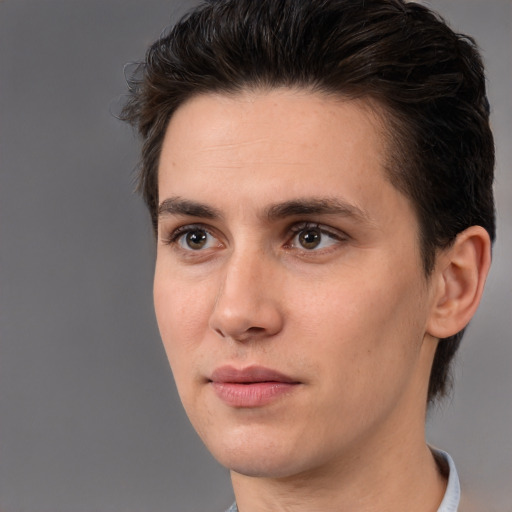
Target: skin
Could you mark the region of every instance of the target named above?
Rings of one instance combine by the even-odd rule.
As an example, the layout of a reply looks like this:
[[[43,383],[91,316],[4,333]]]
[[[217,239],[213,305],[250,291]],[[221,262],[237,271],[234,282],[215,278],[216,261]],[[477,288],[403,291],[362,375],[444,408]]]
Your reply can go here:
[[[166,131],[159,167],[160,208],[154,294],[157,321],[181,398],[191,422],[213,455],[230,470],[240,512],[275,510],[377,511],[397,510],[436,511],[446,487],[423,437],[428,378],[438,337],[451,329],[439,313],[439,306],[457,298],[449,284],[448,264],[443,259],[428,279],[423,272],[418,242],[418,225],[410,201],[389,183],[384,170],[387,149],[380,116],[364,101],[345,101],[302,90],[281,89],[224,95],[210,94],[192,98],[175,112]],[[210,381],[213,371],[226,364],[240,370],[256,365],[276,370],[292,378],[295,384],[272,400],[258,407],[236,407],[219,398]]]

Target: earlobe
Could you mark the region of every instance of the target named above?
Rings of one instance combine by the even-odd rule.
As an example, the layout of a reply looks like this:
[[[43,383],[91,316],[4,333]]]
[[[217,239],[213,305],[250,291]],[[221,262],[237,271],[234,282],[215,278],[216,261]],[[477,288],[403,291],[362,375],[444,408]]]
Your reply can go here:
[[[435,280],[435,295],[432,310],[427,327],[427,332],[437,338],[446,338],[455,334],[464,328],[469,322],[476,310],[481,298],[491,262],[491,243],[489,235],[485,229],[480,226],[472,226],[459,234],[452,246],[451,246],[438,256]]]

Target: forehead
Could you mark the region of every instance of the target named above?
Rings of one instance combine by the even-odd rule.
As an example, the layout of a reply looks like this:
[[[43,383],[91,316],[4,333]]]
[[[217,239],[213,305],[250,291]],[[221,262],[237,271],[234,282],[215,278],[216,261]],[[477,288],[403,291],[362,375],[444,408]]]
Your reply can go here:
[[[194,97],[179,107],[169,122],[162,148],[159,169],[159,185],[175,187],[199,179],[204,183],[211,182],[241,180],[243,174],[248,185],[254,172],[267,181],[292,184],[316,179],[321,169],[323,178],[344,173],[346,179],[356,174],[359,182],[386,179],[387,141],[379,108],[369,101],[344,99],[303,90],[282,88],[268,91],[246,91],[236,94],[207,94]]]

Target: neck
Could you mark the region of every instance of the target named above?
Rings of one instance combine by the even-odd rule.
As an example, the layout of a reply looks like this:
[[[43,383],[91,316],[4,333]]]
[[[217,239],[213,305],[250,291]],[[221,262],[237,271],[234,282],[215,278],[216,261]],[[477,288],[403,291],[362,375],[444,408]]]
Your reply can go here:
[[[402,425],[403,436],[396,436],[396,430],[391,439],[399,439],[401,443],[381,441],[377,444],[365,439],[364,448],[359,447],[353,454],[347,454],[334,465],[283,478],[250,477],[232,472],[232,482],[240,512],[261,512],[271,510],[278,512],[299,512],[317,510],[328,512],[389,512],[399,510],[413,510],[417,512],[436,512],[446,489],[446,481],[440,473],[430,450],[424,440],[424,435],[419,439],[411,436],[411,432],[418,432],[417,425]]]

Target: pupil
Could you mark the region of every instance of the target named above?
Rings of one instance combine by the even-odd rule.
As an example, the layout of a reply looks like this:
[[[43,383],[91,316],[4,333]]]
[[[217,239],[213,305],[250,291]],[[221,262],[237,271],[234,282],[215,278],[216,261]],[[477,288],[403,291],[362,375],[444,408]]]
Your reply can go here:
[[[201,248],[206,244],[207,236],[206,232],[198,230],[194,231],[188,233],[186,237],[187,244],[193,249],[197,249]]]
[[[318,230],[308,230],[302,232],[299,236],[300,243],[304,248],[311,249],[317,247],[320,242],[321,235]]]

